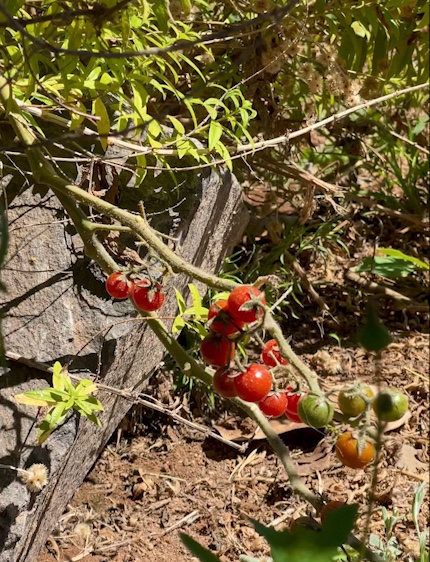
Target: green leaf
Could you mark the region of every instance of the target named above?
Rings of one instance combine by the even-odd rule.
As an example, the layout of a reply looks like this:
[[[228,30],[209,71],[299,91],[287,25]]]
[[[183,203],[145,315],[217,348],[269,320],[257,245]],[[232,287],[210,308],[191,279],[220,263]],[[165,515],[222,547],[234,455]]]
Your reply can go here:
[[[175,117],[168,115],[167,117],[171,122],[176,132],[181,136],[185,134],[185,129],[182,123]]]
[[[193,142],[189,139],[185,139],[179,141],[176,146],[178,152],[178,156],[180,159],[186,156],[190,156],[194,158],[199,162],[199,154]]]
[[[60,424],[60,423],[65,417],[68,411],[67,406],[68,403],[64,402],[60,402],[47,414],[45,418],[49,423],[51,427],[55,427]]]
[[[93,392],[97,391],[97,386],[93,381],[85,379],[84,379],[79,382],[75,388],[75,396],[77,399],[86,397],[87,396]]]
[[[60,362],[55,362],[53,368],[53,374],[52,378],[53,382],[53,387],[58,390],[62,391],[65,390],[65,382],[62,373],[62,366]]]
[[[358,21],[355,21],[351,23],[351,27],[357,36],[365,38],[370,39],[370,32],[366,29],[362,23]]]
[[[192,554],[198,558],[200,562],[221,562],[219,558],[188,535],[184,533],[180,533],[180,538],[184,544]]]
[[[184,299],[181,293],[175,288],[175,293],[178,306],[180,314],[184,314],[184,313],[186,309],[186,304]]]
[[[178,333],[183,329],[186,324],[184,320],[181,316],[177,316],[174,321],[172,325],[172,332],[174,333]]]
[[[220,142],[218,142],[215,147],[216,151],[220,154],[224,161],[228,169],[231,171],[233,170],[231,158],[229,153],[225,145]]]
[[[100,137],[100,143],[103,149],[106,150],[108,143],[107,136],[110,132],[110,121],[108,113],[104,104],[100,97],[93,100],[93,114],[99,118],[96,122],[97,130],[100,135],[105,135]]]
[[[417,258],[405,254],[399,250],[388,248],[378,248],[378,253],[380,253],[400,259],[404,261],[410,262],[419,267],[423,269],[429,270],[430,268],[429,264]]]
[[[271,548],[271,552],[274,562],[331,562],[342,544],[346,543],[348,536],[353,527],[358,508],[356,505],[348,505],[341,508],[331,513],[335,516],[326,519],[321,529],[315,521],[315,528],[300,527],[293,531],[286,530],[278,531],[252,520],[251,521],[259,534],[266,538]]]
[[[134,80],[131,85],[133,92],[133,100],[134,106],[138,114],[143,118],[146,114],[146,107],[149,96],[147,91],[142,84]]]
[[[149,3],[152,5],[154,14],[157,20],[158,27],[162,32],[166,34],[168,30],[168,23],[170,19],[169,13],[167,9],[168,4],[168,0],[154,0]]]
[[[160,124],[153,117],[149,122],[147,131],[150,136],[154,139],[158,138],[162,133],[162,130]]]
[[[358,339],[359,342],[367,351],[380,352],[391,343],[392,339],[388,330],[381,322],[377,313],[376,306],[371,302],[369,302],[367,308],[366,317],[363,327],[359,330]]]
[[[50,405],[54,403],[37,396],[31,396],[33,395],[28,396],[29,392],[35,393],[42,392],[40,391],[28,391],[28,392],[14,395],[15,401],[21,404],[41,407],[45,407]]]
[[[104,409],[102,405],[95,397],[92,396],[85,399],[79,399],[74,402],[73,407],[75,410],[86,417],[88,417],[96,411],[103,411]]]
[[[363,259],[363,263],[354,270],[360,273],[370,272],[383,277],[394,279],[401,277],[405,277],[415,270],[415,265],[409,260],[402,259],[398,257],[392,256],[385,257],[381,256],[376,256],[374,257],[367,257]]]
[[[25,4],[24,0],[6,0],[5,3],[5,8],[9,15],[11,16],[15,16],[18,11]],[[2,13],[0,20],[1,21],[6,21]]]
[[[135,179],[136,177],[136,187],[139,187],[145,178],[147,174],[147,162],[146,157],[144,154],[140,154],[136,156],[136,174]]]
[[[197,288],[194,284],[190,283],[188,285],[192,298],[193,306],[200,308],[202,305],[201,297],[199,292]]]
[[[48,387],[41,390],[28,391],[24,393],[15,395],[15,400],[19,403],[27,405],[42,406],[46,406],[66,401],[70,396],[65,392]]]
[[[212,151],[217,145],[222,135],[223,130],[222,126],[219,122],[215,121],[212,121],[209,128],[208,141],[209,150]]]

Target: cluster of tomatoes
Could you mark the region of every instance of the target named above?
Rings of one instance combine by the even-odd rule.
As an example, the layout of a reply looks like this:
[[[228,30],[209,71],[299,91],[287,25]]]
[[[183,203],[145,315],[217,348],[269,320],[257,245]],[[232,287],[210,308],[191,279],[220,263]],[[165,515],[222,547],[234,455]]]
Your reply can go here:
[[[327,397],[310,391],[295,389],[288,385],[284,390],[279,390],[273,374],[286,369],[288,361],[281,353],[276,340],[272,339],[263,344],[259,363],[254,362],[243,368],[236,357],[236,345],[248,335],[253,334],[261,328],[264,318],[265,297],[261,291],[254,286],[244,285],[234,289],[226,299],[217,300],[208,311],[209,332],[202,342],[200,348],[201,356],[206,363],[217,368],[213,377],[213,389],[223,397],[230,398],[238,397],[246,402],[257,403],[262,413],[271,419],[285,415],[291,421],[306,424],[315,428],[324,428],[333,421],[334,409]],[[391,422],[400,419],[408,410],[408,399],[404,394],[394,389],[384,389],[375,397],[371,388],[359,383],[340,391],[338,397],[338,408],[350,422],[360,422],[358,430],[341,434],[336,441],[335,450],[338,459],[346,466],[352,468],[363,468],[370,464],[375,456],[375,445],[366,435],[366,424],[369,419],[371,408],[380,422]],[[161,285],[146,278],[133,279],[128,273],[114,272],[107,278],[106,289],[110,296],[117,299],[131,298],[138,309],[148,312],[158,310],[166,298]]]
[[[399,420],[408,410],[408,400],[406,395],[394,389],[388,388],[381,390],[376,397],[369,386],[359,384],[341,390],[338,396],[338,405],[341,412],[351,420],[362,419],[366,414],[370,414],[370,407],[380,422],[385,423]],[[355,432],[346,432],[339,436],[335,445],[336,455],[343,465],[352,468],[363,468],[370,464],[375,456],[375,447],[372,441],[365,437],[365,432],[359,430]]]
[[[163,304],[166,297],[161,284],[152,282],[146,278],[133,279],[125,273],[121,272],[114,272],[107,277],[106,284],[106,289],[109,295],[113,298],[121,300],[131,298],[138,309],[143,311],[150,312],[157,311]]]
[[[200,349],[201,356],[206,363],[212,366],[218,367],[213,378],[213,386],[215,391],[226,398],[238,397],[247,402],[258,403],[260,409],[268,417],[275,418],[285,415],[292,421],[300,423],[299,404],[306,393],[296,392],[290,386],[282,391],[278,391],[274,388],[275,384],[270,369],[287,365],[288,361],[281,355],[277,342],[273,339],[267,342],[264,346],[261,353],[261,363],[252,363],[241,370],[232,370],[230,365],[235,356],[236,343],[248,333],[261,323],[264,315],[263,307],[266,303],[263,293],[255,287],[246,285],[235,288],[226,299],[219,300],[210,307],[208,314],[209,332],[201,344]]]
[[[333,421],[334,409],[327,397],[310,391],[294,390],[290,385],[284,390],[279,391],[272,373],[288,365],[287,359],[282,356],[276,340],[272,339],[264,344],[261,353],[261,362],[254,362],[243,368],[237,360],[232,368],[237,342],[260,328],[264,315],[264,307],[266,303],[263,293],[255,287],[246,285],[235,288],[226,299],[219,300],[210,307],[208,314],[209,332],[202,342],[200,348],[201,356],[206,363],[217,368],[213,378],[213,388],[220,395],[227,398],[238,397],[246,402],[257,403],[261,411],[269,418],[277,418],[284,415],[290,420],[297,423],[304,423],[315,428],[324,428]],[[340,410],[348,420],[361,422],[359,429],[341,434],[336,441],[335,450],[337,457],[345,466],[353,468],[363,468],[370,464],[375,456],[375,445],[366,435],[365,427],[372,408],[379,421],[385,422],[394,421],[401,418],[408,409],[408,401],[405,395],[393,389],[382,390],[375,398],[370,387],[356,384],[351,387],[342,389],[338,396],[338,405]]]

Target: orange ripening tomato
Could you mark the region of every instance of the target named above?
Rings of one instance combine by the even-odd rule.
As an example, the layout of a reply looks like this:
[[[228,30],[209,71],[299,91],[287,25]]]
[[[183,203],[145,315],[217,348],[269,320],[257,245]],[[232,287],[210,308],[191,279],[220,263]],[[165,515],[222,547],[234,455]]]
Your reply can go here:
[[[351,432],[346,432],[339,437],[336,442],[335,447],[336,456],[344,466],[355,469],[360,469],[365,467],[371,463],[375,456],[375,448],[373,444],[363,438],[355,438]]]

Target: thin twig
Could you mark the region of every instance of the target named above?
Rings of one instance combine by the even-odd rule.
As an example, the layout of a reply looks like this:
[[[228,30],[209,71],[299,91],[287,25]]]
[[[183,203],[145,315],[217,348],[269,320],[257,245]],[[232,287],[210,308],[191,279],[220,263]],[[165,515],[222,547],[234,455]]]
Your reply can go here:
[[[306,291],[310,294],[311,297],[320,308],[325,312],[329,312],[330,308],[328,306],[316,291],[306,275],[306,273],[298,262],[292,254],[286,250],[284,250],[284,255],[289,261],[292,268],[299,278]]]
[[[401,303],[405,306],[412,304],[412,300],[408,297],[389,288],[371,281],[356,273],[348,269],[345,273],[345,278],[359,285],[366,291],[371,293],[380,294],[384,294],[388,297],[392,298],[397,301]]]
[[[231,160],[254,154],[259,151],[288,143],[293,140],[341,119],[362,109],[367,109],[378,104],[403,95],[429,87],[428,82],[397,91],[349,108],[308,126],[284,135],[263,141],[231,147],[227,147]],[[130,150],[136,155],[141,154],[155,154],[163,156],[178,156],[177,149],[167,149],[144,146],[124,140],[112,134],[101,135],[96,131],[85,127],[77,130],[85,136],[102,137],[107,139],[108,144],[116,145],[122,148]],[[17,104],[21,107],[25,107],[26,111],[43,119],[57,124],[62,127],[70,128],[71,121],[53,114],[49,111],[26,105],[17,99]],[[201,163],[197,165],[180,168],[170,168],[173,170],[188,171],[210,167],[225,163],[225,159],[218,159],[206,164]],[[207,148],[196,149],[197,153],[206,154]],[[328,183],[324,188],[332,187]]]
[[[150,534],[149,537],[151,538],[156,537],[160,537],[164,536],[172,531],[177,529],[181,527],[186,524],[190,524],[194,522],[200,518],[200,514],[198,510],[195,510],[172,525],[165,529],[161,533],[155,532]]]

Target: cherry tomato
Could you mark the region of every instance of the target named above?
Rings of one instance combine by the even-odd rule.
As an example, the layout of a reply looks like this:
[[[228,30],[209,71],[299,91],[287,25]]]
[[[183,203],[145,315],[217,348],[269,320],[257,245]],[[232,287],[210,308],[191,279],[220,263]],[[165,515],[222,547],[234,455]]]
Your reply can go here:
[[[342,389],[338,396],[338,405],[342,413],[350,417],[357,417],[365,411],[366,407],[366,402],[363,397],[362,394],[371,399],[374,395],[371,387],[362,385],[363,386]]]
[[[133,287],[132,297],[136,307],[143,311],[149,312],[158,310],[163,304],[165,299],[165,295],[160,284],[151,285],[150,281],[146,279],[143,279],[136,282]]]
[[[111,297],[122,300],[128,298],[131,294],[133,289],[133,285],[131,281],[121,272],[114,272],[108,276],[105,286],[106,286],[106,290]]]
[[[379,420],[389,422],[397,421],[405,414],[408,409],[408,399],[406,395],[394,389],[387,388],[381,391],[374,400],[372,406],[375,413]]]
[[[225,299],[220,299],[210,306],[208,313],[208,321],[212,320],[208,328],[213,332],[219,333],[227,337],[237,334],[243,327],[245,323],[235,320],[233,320],[228,311],[228,301]]]
[[[237,396],[237,394],[234,383],[234,377],[230,377],[230,372],[224,367],[220,367],[215,373],[213,377],[213,387],[216,392],[222,396],[228,398],[233,398]]]
[[[263,365],[257,364],[251,364],[244,373],[242,373],[234,379],[237,395],[243,400],[249,402],[260,402],[265,398],[271,389],[272,385],[272,377],[270,373]]]
[[[287,396],[285,392],[281,392],[279,393],[273,393],[266,396],[263,400],[258,403],[260,409],[267,417],[276,418],[280,417],[284,414],[287,403]]]
[[[351,432],[346,432],[339,437],[336,442],[335,447],[336,456],[344,466],[356,469],[360,469],[365,467],[373,461],[375,454],[375,447],[371,442],[364,439],[356,439]]]
[[[246,323],[250,323],[262,318],[263,314],[263,310],[257,305],[250,302],[251,300],[256,299],[265,306],[266,302],[263,292],[252,286],[244,285],[235,288],[230,294],[228,300],[228,310],[233,319],[239,321]]]
[[[328,502],[323,508],[320,513],[320,516],[321,522],[325,522],[324,521],[326,517],[329,512],[335,511],[341,507],[347,505],[346,502],[332,500],[332,501]]]
[[[274,339],[268,341],[265,345],[262,350],[261,357],[262,362],[269,367],[274,367],[278,365],[276,364],[287,365],[288,361],[282,357],[276,340]]]
[[[298,404],[298,414],[303,423],[315,428],[321,428],[326,426],[332,421],[334,413],[333,408],[326,398],[312,394],[308,394],[302,397]]]
[[[292,392],[292,387],[287,387],[286,392],[287,390],[287,403],[285,411],[285,416],[291,421],[298,423],[303,423],[298,414],[298,404],[301,398],[308,393],[300,392]]]
[[[223,337],[217,334],[210,334],[205,337],[200,346],[200,352],[203,359],[207,364],[214,366],[227,366],[234,357],[235,351],[235,344],[227,340]]]

